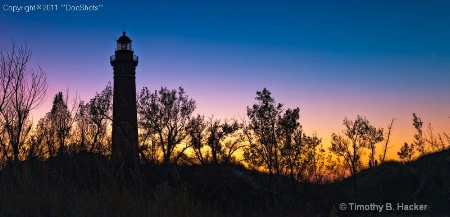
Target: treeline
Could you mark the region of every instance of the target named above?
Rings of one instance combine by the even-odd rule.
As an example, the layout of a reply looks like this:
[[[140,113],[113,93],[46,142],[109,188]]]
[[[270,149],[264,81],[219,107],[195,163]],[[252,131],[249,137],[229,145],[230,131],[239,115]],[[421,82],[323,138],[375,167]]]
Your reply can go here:
[[[268,185],[269,192],[276,191],[277,181],[281,176],[290,178],[295,181],[322,183],[344,178],[348,175],[354,176],[356,192],[356,174],[365,167],[374,166],[385,161],[390,144],[391,133],[395,119],[385,129],[373,126],[365,117],[359,116],[354,120],[344,117],[342,133],[332,133],[330,148],[326,149],[316,134],[308,135],[301,129],[299,108],[284,108],[283,104],[277,103],[269,90],[265,89],[256,92],[255,104],[247,107],[246,117],[241,119],[221,119],[195,114],[196,102],[186,94],[183,88],[173,89],[162,88],[153,92],[145,87],[138,93],[137,102],[139,137],[139,157],[141,162],[167,165],[217,163],[242,163],[248,167],[267,172],[270,178]],[[9,162],[18,162],[33,158],[43,160],[56,156],[79,152],[87,152],[110,156],[112,112],[112,88],[110,83],[87,102],[76,98],[70,99],[68,93],[59,92],[53,98],[52,108],[34,126],[30,114],[43,103],[47,91],[46,74],[38,65],[35,69],[30,67],[31,50],[24,46],[13,44],[11,49],[3,48],[0,52],[0,161],[2,166]],[[430,123],[425,134],[422,129],[423,121],[413,113],[413,124],[416,130],[413,143],[404,145],[398,153],[400,158],[408,161],[414,158],[415,151],[421,155],[429,152],[443,150],[450,145],[450,135],[443,133],[434,133]],[[367,163],[362,161],[366,151],[369,155]],[[376,156],[377,146],[381,146],[382,153]]]

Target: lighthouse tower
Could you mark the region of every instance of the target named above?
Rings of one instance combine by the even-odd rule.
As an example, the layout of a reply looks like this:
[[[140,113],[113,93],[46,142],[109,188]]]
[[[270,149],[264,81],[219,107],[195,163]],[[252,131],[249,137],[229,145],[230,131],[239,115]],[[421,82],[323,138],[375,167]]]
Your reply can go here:
[[[138,63],[138,58],[132,49],[131,39],[123,31],[123,35],[117,40],[117,47],[115,51],[115,55],[110,56],[110,63],[114,70],[113,103],[112,149],[112,158],[122,163],[126,163],[130,166],[137,162],[138,156],[138,143],[137,120],[136,97],[135,70]]]

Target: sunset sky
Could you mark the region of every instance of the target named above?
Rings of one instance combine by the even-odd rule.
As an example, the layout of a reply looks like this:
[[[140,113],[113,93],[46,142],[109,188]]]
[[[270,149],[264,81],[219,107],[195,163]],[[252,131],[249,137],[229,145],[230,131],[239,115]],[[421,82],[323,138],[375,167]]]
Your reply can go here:
[[[20,45],[25,43],[33,50],[32,65],[38,63],[47,73],[49,86],[46,103],[38,110],[33,112],[33,118],[37,120],[50,110],[53,96],[59,91],[64,91],[69,87],[72,98],[76,93],[86,102],[104,88],[108,82],[113,81],[113,71],[108,58],[114,54],[117,39],[124,29],[132,40],[135,54],[139,56],[136,79],[138,91],[145,86],[152,90],[165,86],[172,89],[182,86],[191,97],[197,101],[197,113],[219,118],[246,117],[246,107],[253,105],[256,91],[266,87],[271,91],[276,101],[284,104],[286,108],[300,107],[301,123],[307,134],[316,132],[328,147],[331,133],[341,131],[344,117],[355,119],[358,114],[366,117],[374,126],[386,128],[392,118],[396,118],[393,134],[394,140],[390,158],[395,158],[400,145],[413,140],[412,112],[416,112],[426,125],[431,122],[436,132],[450,132],[450,1],[382,1],[378,0],[334,1],[261,1],[165,1],[155,2],[94,0],[74,1],[48,0],[34,1],[0,0],[0,47],[11,47],[11,39]],[[32,11],[10,12],[10,6],[32,5],[39,4],[58,5],[58,11]],[[98,6],[98,11],[66,11],[62,4],[74,6]]]

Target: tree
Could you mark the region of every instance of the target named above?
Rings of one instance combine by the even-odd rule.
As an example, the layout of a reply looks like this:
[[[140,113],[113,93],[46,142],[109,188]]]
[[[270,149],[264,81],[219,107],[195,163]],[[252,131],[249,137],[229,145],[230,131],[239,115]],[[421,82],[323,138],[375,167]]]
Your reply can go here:
[[[379,155],[379,159],[381,164],[383,164],[385,161],[386,155],[388,148],[390,148],[392,147],[389,147],[390,137],[392,132],[392,128],[395,120],[395,118],[393,118],[388,126],[387,130],[386,137],[384,144],[382,147],[382,154]],[[379,172],[378,176],[379,180],[379,192],[380,202],[383,201],[383,184],[382,186],[383,180],[383,172]],[[382,167],[379,169],[383,170],[386,168]]]
[[[79,136],[78,136],[80,148],[81,150],[85,150],[91,152],[105,153],[107,149],[107,129],[108,125],[111,121],[112,101],[112,88],[110,83],[109,83],[101,93],[96,93],[94,97],[87,103],[81,102],[76,116],[76,125]]]
[[[50,156],[61,155],[67,151],[69,141],[71,136],[70,133],[73,125],[74,119],[72,114],[74,114],[77,107],[77,98],[74,99],[72,109],[69,110],[67,103],[68,99],[68,92],[67,90],[65,98],[62,92],[58,92],[55,96],[53,102],[51,110],[44,117],[39,120],[37,128],[36,137],[37,141],[43,142],[47,148],[48,154]]]
[[[236,120],[232,119],[230,123],[226,118],[223,122],[219,119],[215,119],[212,117],[205,121],[204,116],[198,115],[193,124],[190,134],[191,142],[194,153],[197,159],[202,163],[208,162],[210,160],[203,156],[202,149],[204,147],[209,147],[211,154],[211,161],[216,164],[223,162],[228,163],[232,161],[233,155],[236,151],[243,147],[243,145],[239,145],[242,140],[241,135],[237,132],[241,127]]]
[[[30,133],[30,137],[28,141],[27,150],[25,154],[25,160],[32,159],[34,159],[45,160],[48,156],[45,145],[44,145],[43,141],[43,137],[40,137],[37,132],[37,128],[34,128]]]
[[[334,155],[331,151],[330,149],[326,157],[325,172],[325,176],[328,177],[328,181],[330,182],[341,181],[346,177],[347,168],[345,163],[342,157]]]
[[[366,147],[370,150],[369,157],[369,165],[374,166],[375,166],[375,152],[376,144],[384,140],[383,133],[383,128],[378,128],[378,129],[370,125],[367,120],[367,125],[365,130],[367,131],[366,134],[367,135],[366,142]]]
[[[323,141],[314,134],[312,136],[308,136],[304,134],[302,140],[301,151],[300,149],[298,164],[299,164],[298,173],[298,180],[301,180],[305,182],[309,182],[314,181],[317,183],[321,181],[321,169],[325,167],[325,151],[321,143]]]
[[[19,161],[19,152],[23,147],[26,140],[31,129],[31,122],[29,119],[30,112],[40,106],[45,99],[46,91],[47,90],[46,75],[39,65],[34,69],[29,68],[32,51],[25,46],[18,46],[13,42],[10,51],[6,48],[0,49],[0,120],[1,128],[7,136],[5,143],[11,148],[13,153],[12,158],[15,161]]]
[[[398,155],[400,159],[405,160],[407,162],[408,162],[412,159],[412,155],[413,157],[415,151],[414,150],[414,144],[409,144],[405,142],[403,146],[401,148],[399,152],[397,152],[397,156]]]
[[[250,120],[250,123],[245,131],[250,145],[244,150],[244,157],[251,165],[258,166],[264,166],[269,172],[269,193],[271,193],[272,179],[274,172],[278,170],[278,151],[279,147],[276,138],[276,124],[278,115],[282,112],[282,104],[276,103],[271,94],[265,87],[262,91],[256,91],[257,97],[256,96],[257,103],[251,107],[253,108],[247,107],[247,115]]]
[[[353,178],[353,185],[355,193],[357,193],[356,177],[356,173],[358,172],[362,165],[361,160],[361,156],[363,151],[363,147],[358,138],[353,137],[350,131],[353,131],[354,125],[349,123],[347,117],[344,121],[344,126],[345,124],[348,130],[344,130],[344,135],[332,133],[331,146],[330,151],[337,155],[339,158],[342,157],[345,168],[349,170],[351,175]]]
[[[427,144],[429,144],[429,146],[432,150],[433,151],[443,151],[446,147],[446,146],[450,145],[450,141],[448,135],[445,133],[439,133],[435,134],[432,126],[430,122],[427,126],[427,134],[424,139]],[[446,144],[446,138],[448,144]]]
[[[446,144],[447,147],[450,146],[450,134],[448,134],[444,132],[443,135],[445,136],[440,136],[440,139],[443,144],[444,142],[444,137],[446,141],[447,146]]]
[[[410,145],[413,146],[414,146],[418,152],[420,156],[424,155],[426,150],[425,145],[422,128],[423,124],[423,122],[420,117],[418,117],[414,112],[413,115],[413,125],[417,131],[415,135],[414,134],[414,139],[413,144]]]
[[[242,126],[234,118],[229,122],[226,118],[223,122],[220,120],[214,120],[212,116],[207,123],[208,127],[207,128],[207,145],[211,148],[212,159],[213,163],[223,162],[228,163],[233,160],[233,154],[244,146],[239,144],[242,142],[242,135],[238,132]]]
[[[179,159],[183,154],[186,149],[190,147],[185,140],[189,133],[192,126],[190,123],[193,119],[192,113],[193,113],[196,107],[195,101],[187,96],[183,88],[179,87],[178,91],[174,89],[169,91],[167,88],[162,88],[158,91],[151,93],[145,86],[140,93],[138,102],[139,126],[144,130],[147,135],[156,137],[155,141],[162,151],[163,155],[163,163],[167,165],[171,163],[176,164]],[[176,152],[176,151],[183,142],[184,146]]]
[[[353,178],[354,191],[357,195],[357,180],[356,175],[362,167],[361,159],[363,154],[363,149],[368,147],[372,149],[373,145],[382,140],[382,129],[377,129],[371,125],[367,119],[362,117],[358,115],[355,121],[353,121],[345,117],[343,124],[346,129],[343,130],[343,135],[332,133],[331,146],[330,150],[339,157],[343,157],[346,168],[349,169],[350,173]]]
[[[72,124],[72,118],[67,105],[67,99],[64,99],[62,92],[58,92],[55,96],[53,101],[52,110],[46,115],[51,122],[51,127],[56,137],[58,145],[59,143],[58,150],[58,154],[61,155],[65,152],[66,140],[69,134]]]
[[[293,110],[289,109],[282,115],[279,117],[278,121],[277,136],[280,143],[280,158],[281,167],[286,168],[286,173],[294,180],[299,166],[300,156],[304,148],[304,137],[305,137],[302,133],[301,125],[298,121],[299,117],[299,109],[297,108]]]
[[[439,133],[435,134],[431,123],[428,123],[427,128],[426,134],[425,135],[422,128],[423,126],[423,122],[420,117],[413,113],[413,126],[415,127],[416,131],[412,145],[414,145],[420,156],[424,155],[428,151],[440,151],[445,150],[446,146],[450,145],[450,137],[445,133]]]
[[[244,158],[251,165],[260,167],[261,166],[268,170],[269,174],[269,179],[268,188],[269,194],[272,194],[272,189],[273,175],[275,174],[279,176],[281,171],[280,158],[281,154],[282,140],[288,146],[294,136],[294,132],[298,131],[301,127],[298,121],[299,117],[299,108],[287,109],[283,115],[283,105],[279,103],[277,104],[269,91],[265,88],[261,91],[257,91],[256,103],[251,107],[247,107],[247,116],[250,122],[248,126],[243,130],[246,136],[249,144],[244,151]]]
[[[204,146],[204,137],[206,125],[204,122],[204,116],[202,115],[197,115],[197,117],[193,118],[191,122],[189,123],[190,127],[191,130],[189,131],[190,137],[190,143],[196,159],[202,164],[207,162],[209,160],[204,157],[202,153],[202,149]]]
[[[45,116],[39,120],[37,124],[36,131],[34,135],[35,137],[35,146],[40,147],[38,148],[42,150],[42,157],[47,158],[56,155],[57,151],[57,147],[55,145],[55,135],[52,129],[51,123],[50,119],[46,116]]]
[[[387,129],[388,129],[387,136],[386,134],[386,139],[382,150],[383,152],[384,153],[379,156],[380,162],[382,165],[385,161],[385,159],[388,148],[390,148],[389,146],[390,138],[392,130],[393,125],[395,120],[397,119],[393,118]]]
[[[0,163],[4,163],[11,160],[12,158],[12,152],[10,149],[9,143],[6,135],[5,130],[2,126],[0,129]],[[0,166],[2,166],[1,164]]]

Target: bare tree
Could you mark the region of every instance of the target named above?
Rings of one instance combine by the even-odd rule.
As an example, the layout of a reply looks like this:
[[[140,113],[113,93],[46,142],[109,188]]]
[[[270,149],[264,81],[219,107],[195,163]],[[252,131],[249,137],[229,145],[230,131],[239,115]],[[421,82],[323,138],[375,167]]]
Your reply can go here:
[[[183,88],[181,86],[178,90],[169,90],[166,88],[162,88],[158,91],[151,93],[145,86],[140,93],[138,102],[139,126],[149,135],[156,135],[156,140],[155,141],[161,149],[163,154],[163,160],[164,164],[168,165],[171,163],[176,164],[180,157],[183,156],[185,150],[190,147],[185,138],[189,135],[191,125],[189,124],[193,119],[192,114],[196,107],[195,101],[187,96]],[[183,143],[184,147],[180,147]]]
[[[46,75],[39,65],[34,70],[27,67],[31,58],[32,51],[25,46],[19,46],[12,42],[12,46],[9,50],[6,48],[0,49],[0,120],[2,128],[7,135],[7,145],[11,147],[14,161],[19,161],[19,151],[24,144],[31,129],[31,125],[29,125],[29,116],[31,111],[39,107],[45,99],[47,87],[46,79]]]
[[[395,120],[397,120],[394,118],[390,121],[392,122],[388,125],[385,142],[383,146],[382,151],[383,153],[379,155],[380,162],[382,165],[385,161],[385,159],[388,148],[391,148],[389,147],[390,137],[392,132],[392,128]]]
[[[442,137],[440,137],[440,139],[444,144],[444,138],[446,141],[446,146],[449,147],[450,145],[450,134],[448,134],[444,132]]]
[[[424,139],[427,144],[429,144],[429,146],[432,150],[433,151],[441,151],[445,149],[447,145],[445,140],[446,136],[448,141],[448,137],[445,133],[439,133],[435,134],[432,126],[430,122],[427,126],[427,134]]]

